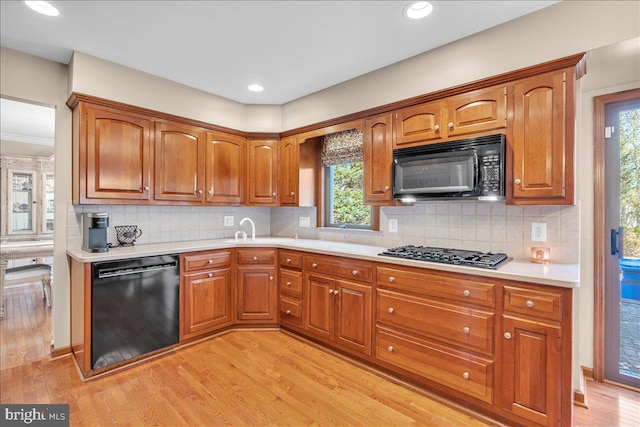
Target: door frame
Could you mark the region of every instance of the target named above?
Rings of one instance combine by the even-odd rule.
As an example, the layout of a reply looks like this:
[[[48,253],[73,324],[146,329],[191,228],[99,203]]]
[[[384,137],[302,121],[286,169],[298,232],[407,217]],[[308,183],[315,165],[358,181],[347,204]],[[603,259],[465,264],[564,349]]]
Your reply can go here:
[[[607,253],[606,248],[605,211],[605,120],[605,109],[608,104],[631,100],[640,97],[640,88],[628,90],[594,97],[594,368],[594,380],[598,382],[604,382],[604,362],[605,356],[604,339],[605,331],[604,327],[605,317],[605,265]]]

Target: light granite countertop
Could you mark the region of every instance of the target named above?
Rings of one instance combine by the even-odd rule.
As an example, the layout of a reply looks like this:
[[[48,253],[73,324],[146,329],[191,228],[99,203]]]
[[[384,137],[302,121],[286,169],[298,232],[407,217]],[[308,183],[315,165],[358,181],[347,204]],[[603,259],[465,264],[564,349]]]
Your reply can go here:
[[[512,260],[502,265],[496,270],[420,261],[409,260],[377,255],[387,248],[383,247],[332,241],[257,236],[255,241],[247,240],[222,239],[189,241],[149,244],[124,247],[112,247],[105,253],[90,253],[79,249],[68,249],[67,254],[77,261],[87,263],[168,254],[239,247],[270,247],[303,251],[400,265],[505,279],[569,288],[579,288],[579,264],[537,264],[526,261]]]

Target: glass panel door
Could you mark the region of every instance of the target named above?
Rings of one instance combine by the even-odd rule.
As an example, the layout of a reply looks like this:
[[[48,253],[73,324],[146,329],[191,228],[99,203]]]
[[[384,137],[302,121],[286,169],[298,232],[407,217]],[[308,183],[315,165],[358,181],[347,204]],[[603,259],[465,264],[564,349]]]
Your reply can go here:
[[[35,172],[23,172],[9,171],[11,187],[9,193],[10,198],[9,205],[9,211],[10,215],[9,222],[9,234],[24,234],[36,232],[36,227],[34,214],[35,200],[34,196],[35,192]]]
[[[605,226],[609,233],[606,240],[610,242],[605,269],[605,378],[614,381],[635,387],[640,387],[640,182],[639,174],[640,168],[640,98],[630,101],[608,104],[605,110]]]
[[[52,233],[54,228],[54,174],[44,173],[43,194],[43,203],[42,210],[43,208],[42,233]]]

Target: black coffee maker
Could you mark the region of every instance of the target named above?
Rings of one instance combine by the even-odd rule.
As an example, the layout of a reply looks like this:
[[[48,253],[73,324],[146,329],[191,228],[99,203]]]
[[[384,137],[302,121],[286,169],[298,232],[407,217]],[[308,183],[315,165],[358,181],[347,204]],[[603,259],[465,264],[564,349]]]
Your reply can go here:
[[[82,250],[89,252],[108,252],[107,237],[109,222],[109,213],[83,213],[83,239]]]

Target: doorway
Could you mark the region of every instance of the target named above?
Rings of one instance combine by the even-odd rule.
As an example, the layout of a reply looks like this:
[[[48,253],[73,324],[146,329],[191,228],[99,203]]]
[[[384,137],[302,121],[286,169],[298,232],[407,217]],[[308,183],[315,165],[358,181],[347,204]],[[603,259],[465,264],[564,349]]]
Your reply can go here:
[[[6,268],[19,268],[12,272],[12,280],[4,284],[1,294],[3,310],[0,320],[0,365],[2,369],[49,356],[52,342],[52,280],[23,281],[37,277],[40,266],[35,264],[46,264],[53,268],[54,190],[55,183],[54,164],[55,142],[55,108],[26,101],[1,97],[0,102],[0,138],[2,142],[0,149],[0,246],[2,250],[0,266],[4,272]]]
[[[595,158],[596,174],[595,214],[596,222],[596,309],[596,327],[594,375],[597,380],[613,382],[640,389],[640,325],[640,180],[639,176],[640,164],[640,89],[595,98]]]

